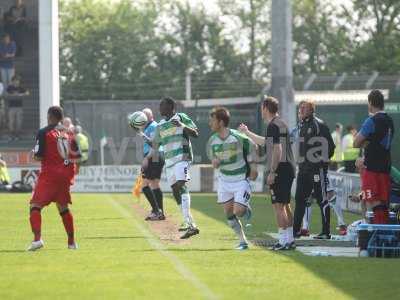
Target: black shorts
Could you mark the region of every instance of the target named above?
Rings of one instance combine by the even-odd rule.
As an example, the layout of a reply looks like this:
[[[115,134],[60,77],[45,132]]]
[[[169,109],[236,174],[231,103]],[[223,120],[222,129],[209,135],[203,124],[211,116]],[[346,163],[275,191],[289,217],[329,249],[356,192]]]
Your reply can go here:
[[[318,169],[314,170],[299,170],[297,177],[296,190],[296,194],[295,198],[300,200],[295,200],[298,201],[303,202],[310,197],[314,198],[319,203],[326,201],[327,192],[333,191],[330,185],[328,174],[328,167]]]
[[[291,191],[292,185],[294,178],[294,171],[292,167],[288,166],[282,166],[284,167],[279,166],[277,170],[274,184],[269,187],[271,195],[271,200],[272,204],[279,203],[285,204],[289,204],[291,199]]]
[[[147,168],[142,170],[142,177],[145,179],[153,180],[154,179],[160,179],[161,177],[163,167],[165,163],[164,159],[162,158],[158,158],[160,159],[156,162],[154,162],[153,163],[152,158],[150,158],[149,161]]]

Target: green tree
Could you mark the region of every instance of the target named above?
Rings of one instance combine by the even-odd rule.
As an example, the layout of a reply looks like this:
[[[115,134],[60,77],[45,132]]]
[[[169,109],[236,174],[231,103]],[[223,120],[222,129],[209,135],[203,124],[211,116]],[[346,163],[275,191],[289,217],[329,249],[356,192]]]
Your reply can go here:
[[[154,24],[157,15],[154,6],[150,5],[140,9],[132,5],[131,1],[126,0],[111,4],[106,1],[87,0],[75,1],[61,1],[60,44],[60,71],[62,87],[62,98],[77,99],[105,99],[120,98],[118,99],[141,97],[143,88],[139,85],[141,78],[145,77],[144,72],[151,62],[150,52],[156,47],[157,41],[154,32]]]
[[[400,66],[400,2],[396,0],[354,0],[352,5],[343,7],[344,11],[342,16],[347,22],[347,30],[352,33],[353,40],[355,41],[355,46],[352,54],[351,65],[353,70],[364,72],[378,71],[386,73],[397,73]]]
[[[293,7],[293,29],[294,61],[294,73],[299,74],[328,72],[328,73],[345,71],[347,63],[350,58],[352,49],[352,43],[347,30],[344,25],[340,21],[337,12],[338,7],[334,4],[325,1],[317,0],[295,0]]]
[[[202,4],[195,7],[191,6],[188,2],[174,1],[169,3],[165,6],[163,11],[168,18],[166,18],[160,29],[163,43],[162,51],[158,54],[159,61],[168,62],[168,70],[169,76],[175,80],[174,88],[170,92],[177,94],[179,98],[184,98],[184,78],[186,71],[190,70],[192,77],[192,93],[194,97],[206,98],[219,97],[234,93],[232,81],[235,76],[241,78],[243,76],[236,76],[238,74],[242,75],[240,61],[240,57],[235,51],[233,42],[224,36],[224,28],[220,21],[218,14],[210,14]]]
[[[240,51],[240,59],[243,65],[243,75],[249,79],[263,78],[269,70],[269,53],[270,40],[269,11],[270,1],[260,0],[219,0],[219,6],[223,15],[229,17],[238,28],[237,34],[238,44],[247,44],[248,51]]]

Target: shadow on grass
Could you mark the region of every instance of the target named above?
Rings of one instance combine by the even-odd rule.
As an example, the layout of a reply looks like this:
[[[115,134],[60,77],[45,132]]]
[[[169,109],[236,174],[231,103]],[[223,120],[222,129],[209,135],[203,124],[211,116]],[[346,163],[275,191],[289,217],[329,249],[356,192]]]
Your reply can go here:
[[[352,298],[359,299],[375,299],[378,291],[381,299],[390,298],[397,298],[400,291],[397,287],[398,285],[398,276],[400,268],[400,260],[390,259],[365,259],[341,257],[312,257],[304,255],[297,251],[286,251],[282,252],[273,252],[277,255],[283,255],[289,258],[295,263],[303,266],[323,280],[327,281],[333,286],[341,290]],[[253,216],[251,220],[252,226],[246,228],[247,235],[250,240],[261,239],[270,242],[274,240],[265,233],[268,232],[276,232],[277,230],[271,202],[264,196],[254,196],[252,202]],[[207,216],[225,224],[226,222],[222,207],[216,203],[216,196],[193,195],[192,208]],[[313,210],[311,229],[313,233],[318,233],[321,227],[319,210],[317,206]],[[349,222],[360,217],[356,215],[346,214],[345,218]],[[331,228],[334,229],[336,219],[332,212],[331,224]],[[318,243],[313,241],[312,244],[321,246],[325,242]],[[219,249],[206,249],[206,251],[219,251]],[[265,248],[257,248],[263,251],[272,251]]]
[[[25,250],[0,250],[0,253],[27,253],[27,251]]]

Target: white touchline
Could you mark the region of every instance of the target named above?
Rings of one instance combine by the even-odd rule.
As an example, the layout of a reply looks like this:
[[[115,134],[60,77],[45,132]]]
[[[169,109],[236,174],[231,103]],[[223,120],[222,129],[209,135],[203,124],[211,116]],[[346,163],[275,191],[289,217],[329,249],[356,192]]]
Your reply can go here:
[[[113,198],[109,198],[110,202],[118,212],[133,224],[145,237],[147,241],[152,247],[163,255],[170,260],[175,268],[184,278],[192,283],[203,295],[207,299],[219,299],[210,289],[207,285],[202,282],[188,269],[181,260],[172,253],[159,241],[154,237],[152,233],[147,230],[144,225],[143,225],[135,219],[133,215],[129,213],[126,209]]]

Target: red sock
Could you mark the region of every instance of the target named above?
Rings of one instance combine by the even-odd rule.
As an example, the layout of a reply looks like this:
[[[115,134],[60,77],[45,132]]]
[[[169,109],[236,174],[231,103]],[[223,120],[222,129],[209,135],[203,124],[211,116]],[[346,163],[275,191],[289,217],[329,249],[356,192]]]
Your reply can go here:
[[[378,206],[373,209],[374,214],[373,223],[376,224],[388,224],[389,222],[389,212],[387,208],[388,207]]]
[[[40,210],[36,209],[30,211],[30,222],[33,234],[34,234],[34,241],[39,241],[41,238],[41,214]]]
[[[68,210],[60,214],[62,218],[63,223],[67,234],[68,236],[68,244],[74,244],[74,230],[73,217],[70,211]]]

